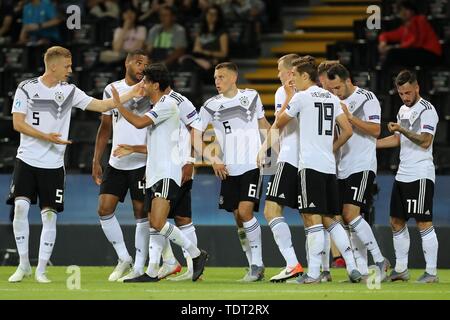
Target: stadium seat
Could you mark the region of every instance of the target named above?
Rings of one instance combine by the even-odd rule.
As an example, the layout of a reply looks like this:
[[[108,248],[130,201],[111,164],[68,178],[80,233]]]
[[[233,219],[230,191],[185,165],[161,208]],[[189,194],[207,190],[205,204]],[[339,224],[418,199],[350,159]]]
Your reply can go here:
[[[448,123],[450,122],[443,120],[445,121],[439,121],[437,128],[436,134],[434,138],[434,145],[447,145],[449,144],[448,137],[449,137],[448,132]]]
[[[185,96],[194,104],[194,106],[198,107],[202,104],[201,97],[201,80],[200,82],[198,74],[191,72],[174,72],[171,74],[173,82],[173,89]]]
[[[437,146],[433,148],[433,152],[434,162],[437,174],[449,174],[450,172],[450,147],[446,146],[447,147]]]
[[[4,69],[9,70],[9,69],[14,70],[23,70],[27,69],[29,61],[29,50],[25,47],[16,47],[12,46],[10,47],[5,47],[1,48],[0,53],[0,64]]]
[[[11,170],[14,166],[14,162],[16,157],[17,151],[17,144],[7,143],[0,143],[0,171],[4,171]]]
[[[69,139],[76,143],[94,143],[96,138],[97,130],[99,125],[98,121],[73,121],[71,124]]]
[[[100,71],[83,71],[81,75],[81,80],[84,85],[85,90],[87,94],[97,97],[102,97],[103,91],[106,86],[110,83],[115,81],[119,79],[118,74],[115,70],[111,71],[106,71],[108,72]]]

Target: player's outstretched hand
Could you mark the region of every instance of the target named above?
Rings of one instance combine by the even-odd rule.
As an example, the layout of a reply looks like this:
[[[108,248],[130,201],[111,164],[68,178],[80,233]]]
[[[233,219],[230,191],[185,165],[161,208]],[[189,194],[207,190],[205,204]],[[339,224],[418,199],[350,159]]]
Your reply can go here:
[[[92,177],[94,181],[97,185],[100,185],[102,182],[102,168],[100,164],[100,163],[94,161],[92,167]]]
[[[117,90],[114,86],[115,85],[111,85],[111,90],[113,99],[115,106],[119,106],[121,105],[120,96]]]
[[[68,140],[64,140],[60,138],[61,136],[61,134],[57,133],[51,133],[47,134],[47,140],[55,144],[71,144],[72,142]]]
[[[113,150],[113,156],[119,158],[121,158],[130,154],[134,152],[133,148],[131,145],[123,144],[119,144],[116,149]]]
[[[223,164],[217,164],[217,163],[212,165],[213,167],[214,172],[216,176],[220,178],[221,180],[225,180],[229,174],[227,170],[225,165]]]
[[[388,130],[392,133],[396,132],[400,132],[401,128],[399,124],[394,122],[389,122],[388,125]]]
[[[143,97],[145,94],[144,84],[144,80],[141,80],[140,82],[133,86],[132,91],[132,93],[133,97],[137,98],[139,97]]]

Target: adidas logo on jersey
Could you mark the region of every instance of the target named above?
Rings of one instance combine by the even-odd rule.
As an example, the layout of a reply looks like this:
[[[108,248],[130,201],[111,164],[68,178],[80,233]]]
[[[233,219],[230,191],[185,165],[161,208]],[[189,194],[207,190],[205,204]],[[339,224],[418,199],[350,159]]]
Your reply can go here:
[[[430,215],[431,214],[429,210],[428,209],[425,213],[425,215]]]
[[[283,193],[278,196],[278,197],[282,199],[285,199],[285,197],[284,193]]]
[[[315,208],[316,207],[314,203],[312,203],[314,202],[310,203],[308,207],[311,208]]]
[[[39,94],[37,93],[32,97],[35,98],[39,98]]]

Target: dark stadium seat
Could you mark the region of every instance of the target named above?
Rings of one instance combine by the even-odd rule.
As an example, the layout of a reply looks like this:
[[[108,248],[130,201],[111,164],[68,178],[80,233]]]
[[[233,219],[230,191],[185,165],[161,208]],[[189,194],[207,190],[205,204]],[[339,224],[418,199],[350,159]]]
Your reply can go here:
[[[97,43],[106,47],[111,47],[114,31],[117,27],[120,27],[120,20],[109,17],[105,17],[96,21],[96,27],[97,25],[96,34],[96,41]]]
[[[105,48],[96,46],[76,46],[72,48],[73,62],[74,67],[75,65],[75,70],[80,71],[92,69],[98,65],[100,53]]]
[[[98,121],[73,121],[71,124],[69,139],[73,141],[73,143],[94,143],[96,136],[99,123]]]
[[[255,36],[253,23],[249,21],[244,21],[238,20],[236,21],[227,21],[227,28],[229,36],[229,42],[230,56],[236,58],[243,58],[256,57],[259,53],[259,43]]]
[[[26,70],[28,66],[29,58],[28,60],[29,54],[29,50],[25,47],[17,47],[11,46],[13,47],[5,47],[1,48],[0,53],[0,64],[4,69],[9,70],[9,69],[14,70]]]
[[[83,71],[81,75],[81,80],[86,91],[86,93],[90,95],[102,97],[103,91],[106,86],[110,83],[115,81],[119,79],[120,75],[114,70],[105,72],[103,71]]]
[[[360,71],[352,70],[351,74],[353,81],[353,83],[359,87],[366,89],[366,90],[375,91],[377,90],[377,74],[376,72],[366,71]]]
[[[434,162],[437,174],[449,174],[450,172],[450,147],[448,146],[445,147],[441,146],[434,146],[433,149]]]
[[[437,128],[436,134],[434,138],[434,145],[448,145],[449,143],[448,125],[449,121],[442,120],[444,121],[439,121]]]
[[[171,75],[173,82],[173,89],[185,96],[196,106],[199,107],[202,98],[201,93],[201,84],[198,74],[191,72],[172,72]]]
[[[17,152],[17,144],[7,143],[0,143],[0,171],[4,171],[11,170],[14,166],[14,162]]]
[[[12,118],[11,116],[7,117],[2,116],[1,118],[0,116],[0,142],[17,141],[19,140],[19,133],[14,130],[13,125]]]

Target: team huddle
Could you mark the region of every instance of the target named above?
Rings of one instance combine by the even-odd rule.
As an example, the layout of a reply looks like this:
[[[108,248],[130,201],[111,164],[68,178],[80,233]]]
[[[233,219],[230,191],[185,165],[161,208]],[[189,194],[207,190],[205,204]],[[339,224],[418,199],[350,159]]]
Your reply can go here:
[[[57,214],[64,209],[64,155],[70,123],[71,108],[101,112],[102,119],[97,136],[92,171],[93,179],[100,187],[98,213],[103,232],[117,253],[119,262],[107,280],[125,282],[156,282],[162,279],[197,281],[203,273],[209,254],[198,247],[191,207],[191,188],[195,182],[194,163],[204,161],[211,164],[215,174],[221,181],[219,208],[233,213],[240,242],[250,266],[240,282],[255,282],[265,279],[260,225],[253,212],[259,211],[263,175],[268,164],[275,168],[266,190],[264,215],[287,266],[273,277],[269,281],[309,284],[331,281],[329,255],[331,238],[345,260],[349,281],[357,283],[366,280],[369,272],[367,251],[371,254],[381,281],[409,280],[408,257],[410,242],[406,222],[413,217],[421,234],[426,270],[417,281],[425,283],[437,282],[437,259],[438,243],[432,223],[434,183],[435,178],[432,149],[438,118],[435,108],[420,96],[416,75],[406,69],[397,76],[395,85],[404,104],[399,110],[396,122],[389,122],[388,128],[392,135],[378,140],[381,129],[381,107],[374,93],[353,85],[349,71],[337,61],[326,61],[317,66],[314,57],[291,54],[281,57],[278,62],[279,77],[282,84],[275,94],[275,120],[272,126],[265,117],[263,106],[257,90],[237,88],[238,68],[233,62],[216,65],[214,77],[218,94],[205,102],[198,112],[188,99],[171,88],[170,74],[164,65],[150,62],[144,51],[127,54],[125,78],[108,85],[101,100],[90,97],[66,80],[71,71],[71,53],[63,47],[52,47],[45,52],[45,75],[20,83],[15,94],[12,111],[14,127],[21,135],[8,203],[14,205],[14,234],[21,262],[9,282],[19,282],[32,273],[28,255],[28,210],[39,199],[43,223],[35,279],[41,283],[49,283],[46,268],[55,242]],[[362,216],[367,210],[369,193],[377,172],[376,148],[400,147],[400,163],[392,191],[390,211],[396,262],[389,276],[390,263],[381,252],[371,227]],[[284,206],[298,209],[305,227],[308,272],[304,272],[293,248],[290,230],[283,216]],[[134,260],[127,250],[120,225],[114,214],[119,201],[123,202],[129,190],[136,222]],[[187,272],[174,277],[182,268],[172,252],[171,242],[181,247],[187,264]],[[112,149],[108,164],[103,172],[100,162],[112,131]],[[215,143],[204,145],[208,126],[212,126]]]

